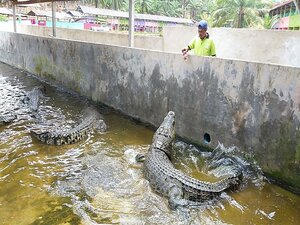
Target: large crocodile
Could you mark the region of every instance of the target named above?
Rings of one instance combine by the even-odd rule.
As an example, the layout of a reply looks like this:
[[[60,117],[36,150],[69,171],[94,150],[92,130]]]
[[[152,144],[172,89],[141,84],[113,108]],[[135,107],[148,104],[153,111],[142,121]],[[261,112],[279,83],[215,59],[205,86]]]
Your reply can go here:
[[[11,123],[11,122],[17,118],[16,115],[10,113],[6,114],[8,113],[4,114],[1,114],[0,117],[0,125],[7,124]]]
[[[40,98],[43,94],[45,91],[45,87],[43,86],[37,86],[39,87],[34,87],[32,90],[27,93],[20,91],[19,93],[15,93],[15,97],[17,97],[17,100],[20,100],[27,105],[28,105],[29,109],[34,113],[36,113],[39,107],[40,102]],[[10,109],[11,112],[0,113],[0,125],[3,125],[11,123],[11,122],[17,118],[13,109]]]
[[[23,100],[24,103],[28,104],[29,108],[33,111],[36,112],[38,110],[40,103],[40,99],[43,95],[45,92],[45,87],[43,86],[38,86],[36,87],[35,87],[30,91],[27,93]]]
[[[92,107],[87,107],[83,112],[82,118],[79,123],[72,128],[66,131],[60,130],[52,130],[32,129],[31,132],[32,135],[42,142],[51,145],[57,145],[72,144],[80,141],[88,136],[93,130],[97,130],[101,132],[106,132],[107,126],[101,116],[96,109]]]
[[[164,196],[168,197],[169,204],[171,209],[175,209],[179,207],[190,206],[194,206],[204,201],[209,200],[218,195],[225,190],[239,183],[239,178],[235,176],[228,176],[217,182],[205,182],[192,178],[175,168],[170,160],[170,150],[172,147],[175,137],[175,112],[170,111],[166,117],[165,117],[163,122],[154,134],[153,140],[145,159],[144,166],[144,171],[146,179],[148,180],[153,189]]]

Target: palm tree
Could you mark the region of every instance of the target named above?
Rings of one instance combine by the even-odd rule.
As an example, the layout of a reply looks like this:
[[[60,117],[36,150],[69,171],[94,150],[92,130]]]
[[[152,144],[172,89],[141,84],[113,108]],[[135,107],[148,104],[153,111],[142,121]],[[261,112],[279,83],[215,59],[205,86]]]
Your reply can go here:
[[[206,20],[208,23],[209,27],[212,27],[213,25],[214,18],[213,18],[212,14],[211,14],[208,12],[204,12],[199,16],[200,17],[196,19],[201,20]]]
[[[258,24],[261,19],[261,14],[268,1],[260,0],[217,0],[217,4],[218,8],[214,13],[215,21],[215,26],[221,26],[225,25],[229,21],[231,22],[231,26],[236,28],[249,27],[253,26],[256,24]]]
[[[163,15],[174,17],[178,17],[182,15],[181,6],[180,2],[176,0],[166,0],[162,1],[164,2],[163,6],[164,10],[164,14]]]
[[[158,15],[162,14],[163,10],[162,12],[161,1],[162,0],[151,0],[151,4],[149,6],[149,12],[150,14],[154,14]]]
[[[262,23],[263,21],[262,26],[266,29],[270,29],[277,23],[279,19],[278,15],[276,15],[272,17],[271,16],[267,14],[268,15],[265,15],[263,20]]]
[[[111,0],[94,0],[95,2],[96,9],[99,5],[99,7],[104,8],[109,8],[111,3]]]
[[[135,1],[135,8],[138,13],[149,13],[149,9],[152,2],[151,0],[139,0]]]
[[[118,10],[121,9],[124,3],[124,0],[109,0],[111,1],[110,8],[114,10]]]
[[[202,5],[203,2],[200,0],[190,0],[187,6],[190,12],[190,14],[191,18],[196,19],[195,17],[198,15],[201,10],[203,6],[202,7],[203,3]]]

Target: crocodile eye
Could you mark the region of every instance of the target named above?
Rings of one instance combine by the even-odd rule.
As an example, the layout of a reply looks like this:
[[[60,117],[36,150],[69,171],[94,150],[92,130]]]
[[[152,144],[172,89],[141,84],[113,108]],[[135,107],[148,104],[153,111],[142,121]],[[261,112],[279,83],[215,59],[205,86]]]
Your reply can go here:
[[[174,116],[176,114],[172,111],[171,110],[168,114],[170,115],[168,116]]]

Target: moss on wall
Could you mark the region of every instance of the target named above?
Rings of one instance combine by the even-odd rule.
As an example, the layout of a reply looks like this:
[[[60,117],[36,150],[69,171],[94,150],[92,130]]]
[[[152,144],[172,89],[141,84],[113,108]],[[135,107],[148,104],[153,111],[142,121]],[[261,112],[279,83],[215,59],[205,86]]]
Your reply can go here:
[[[36,56],[33,58],[35,66],[33,73],[47,80],[51,81],[55,81],[55,83],[60,83],[67,87],[68,88],[78,93],[80,93],[80,84],[82,80],[84,77],[82,73],[79,69],[77,69],[73,72],[73,76],[68,76],[68,74],[66,73],[64,68],[58,66],[46,57],[40,56]]]
[[[295,158],[297,163],[300,163],[300,145],[299,143],[296,147],[296,151]]]
[[[57,80],[54,74],[55,74],[55,65],[53,65],[53,63],[48,60],[48,58],[41,56],[35,56],[33,59],[33,60],[35,64],[34,73],[48,80],[52,80],[56,81]]]
[[[293,126],[297,123],[290,120],[288,120],[285,122],[281,121],[280,124],[277,120],[277,126],[273,126],[269,124],[266,128],[269,132],[268,133],[268,138],[271,139],[267,141],[269,144],[264,152],[265,157],[260,156],[257,159],[263,170],[268,176],[275,180],[280,184],[285,187],[295,192],[300,193],[300,131],[295,132],[295,127]],[[273,129],[275,132],[273,133],[269,131]]]
[[[84,77],[80,70],[75,70],[74,75],[73,86],[71,87],[75,92],[79,93],[81,92],[80,89],[80,83]]]
[[[300,177],[292,174],[289,175],[291,176],[287,176],[283,171],[268,171],[270,172],[265,172],[266,175],[272,179],[273,179],[274,182],[287,189],[295,193],[296,193],[300,194]],[[299,167],[298,170],[299,172]]]

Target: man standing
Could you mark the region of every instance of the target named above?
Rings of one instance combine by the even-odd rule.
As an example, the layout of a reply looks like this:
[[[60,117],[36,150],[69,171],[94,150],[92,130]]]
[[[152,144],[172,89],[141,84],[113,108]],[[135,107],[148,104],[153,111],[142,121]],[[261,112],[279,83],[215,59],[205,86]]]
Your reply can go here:
[[[193,49],[194,50],[194,54],[200,56],[216,56],[216,52],[215,45],[213,41],[214,40],[209,39],[209,35],[207,32],[208,25],[206,21],[205,20],[201,20],[198,25],[198,35],[192,39],[187,47],[188,48],[184,48],[183,47],[182,52],[185,60],[187,57],[187,55],[188,51]]]

